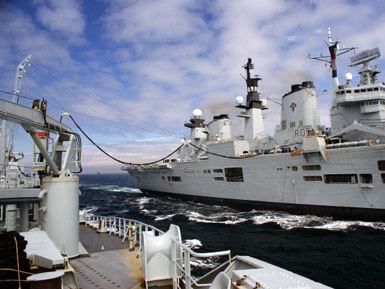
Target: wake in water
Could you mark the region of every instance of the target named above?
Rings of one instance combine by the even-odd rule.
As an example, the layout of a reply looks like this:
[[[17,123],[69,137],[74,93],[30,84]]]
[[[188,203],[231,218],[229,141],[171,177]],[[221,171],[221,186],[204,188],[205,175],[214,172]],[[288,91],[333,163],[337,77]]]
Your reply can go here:
[[[366,227],[378,230],[385,230],[385,222],[345,221],[334,220],[329,217],[320,217],[312,215],[295,215],[283,212],[272,211],[254,210],[247,212],[240,212],[224,206],[215,206],[198,203],[187,202],[177,199],[144,195],[139,189],[126,186],[122,186],[113,184],[82,184],[80,189],[89,191],[102,192],[105,194],[111,194],[109,199],[107,195],[106,201],[109,202],[116,199],[117,194],[124,200],[119,204],[123,207],[114,213],[126,213],[137,209],[140,213],[152,218],[155,222],[170,220],[178,216],[186,217],[190,222],[232,225],[236,225],[241,223],[250,222],[256,225],[261,225],[269,223],[273,223],[279,225],[283,230],[301,229],[314,229],[334,231],[341,231],[354,230],[358,227]],[[129,211],[127,205],[131,208]]]
[[[144,196],[146,197],[141,197],[137,200],[141,210],[145,215],[150,216],[156,221],[170,220],[177,216],[182,216],[187,217],[189,221],[201,223],[205,223],[235,225],[250,221],[256,225],[261,225],[269,223],[274,223],[280,226],[282,229],[289,230],[302,228],[303,229],[316,229],[334,231],[339,231],[354,230],[358,227],[367,227],[378,230],[385,230],[385,222],[379,222],[349,221],[334,220],[329,217],[320,217],[312,215],[295,215],[283,212],[272,211],[254,210],[247,212],[240,212],[224,206],[214,206],[198,203],[186,202],[169,198]]]

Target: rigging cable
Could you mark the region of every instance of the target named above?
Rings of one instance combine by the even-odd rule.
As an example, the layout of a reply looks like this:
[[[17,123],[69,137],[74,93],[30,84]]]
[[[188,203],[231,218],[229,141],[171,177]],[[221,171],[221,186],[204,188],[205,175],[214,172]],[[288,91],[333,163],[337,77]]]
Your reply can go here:
[[[90,95],[75,87],[63,81],[48,73],[38,66],[35,65],[34,68],[40,71],[44,74],[59,82],[60,82],[64,85],[82,94],[95,100],[100,103],[113,109],[128,116],[138,120],[146,124],[161,130],[171,136],[176,136],[173,132],[166,130],[158,126],[157,126],[150,122],[144,120],[128,113],[127,112],[120,109],[115,106],[102,102],[101,100],[94,96]]]
[[[157,163],[166,159],[178,151],[184,144],[182,144],[176,149],[168,155],[158,160],[152,162],[137,164],[139,163],[126,162],[118,159],[114,157],[110,154],[108,153],[104,150],[91,139],[83,130],[77,123],[74,119],[69,113],[68,115],[75,125],[91,143],[104,154],[115,161],[125,165],[139,165],[137,166],[144,165],[149,165]]]

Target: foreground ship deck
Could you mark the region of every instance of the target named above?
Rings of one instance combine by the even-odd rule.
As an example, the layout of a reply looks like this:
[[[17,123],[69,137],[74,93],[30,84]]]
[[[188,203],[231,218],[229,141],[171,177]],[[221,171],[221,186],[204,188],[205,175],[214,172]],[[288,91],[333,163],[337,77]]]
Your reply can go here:
[[[122,239],[117,236],[104,233],[95,233],[95,230],[85,225],[80,225],[80,240],[89,254],[70,261],[71,266],[75,269],[75,276],[78,283],[79,289],[92,289],[96,288],[105,289],[121,288],[119,289],[134,288],[143,288],[144,281],[142,276],[141,259],[139,257],[138,247],[131,251],[129,250],[128,242],[122,242]]]

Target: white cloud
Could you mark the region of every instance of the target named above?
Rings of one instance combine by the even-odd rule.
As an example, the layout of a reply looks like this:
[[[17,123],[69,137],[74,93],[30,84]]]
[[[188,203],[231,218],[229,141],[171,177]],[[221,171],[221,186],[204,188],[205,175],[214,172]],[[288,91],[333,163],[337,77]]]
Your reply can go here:
[[[60,0],[35,0],[35,2],[38,6],[36,13],[36,17],[39,22],[43,25],[50,31],[67,38],[72,42],[78,43],[82,43],[85,41],[81,37],[84,32],[86,24],[83,14],[81,10],[80,2],[75,0],[68,0],[64,1]]]

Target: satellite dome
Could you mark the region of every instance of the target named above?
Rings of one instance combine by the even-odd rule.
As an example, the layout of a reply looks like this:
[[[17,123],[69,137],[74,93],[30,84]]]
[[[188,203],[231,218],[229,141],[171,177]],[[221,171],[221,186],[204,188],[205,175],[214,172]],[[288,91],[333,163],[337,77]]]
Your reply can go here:
[[[243,104],[244,98],[241,96],[237,96],[235,100],[236,100],[236,104],[239,105]]]
[[[192,113],[193,117],[196,118],[200,118],[202,115],[203,114],[201,110],[199,109],[194,109]]]
[[[347,81],[351,81],[353,77],[351,73],[346,73],[345,76],[345,80]]]
[[[266,99],[262,99],[261,102],[261,106],[264,108],[268,107],[267,106],[267,100]]]

